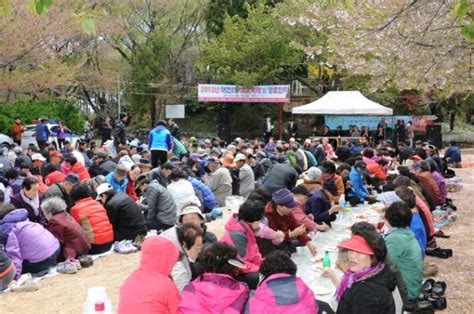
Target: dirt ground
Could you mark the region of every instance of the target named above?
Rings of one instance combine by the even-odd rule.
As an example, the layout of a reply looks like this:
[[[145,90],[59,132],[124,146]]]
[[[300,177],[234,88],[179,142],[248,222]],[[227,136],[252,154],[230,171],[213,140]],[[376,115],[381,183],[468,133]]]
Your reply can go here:
[[[83,304],[85,301],[88,287],[105,286],[115,308],[118,303],[119,289],[122,283],[138,266],[140,254],[136,253],[129,255],[122,255],[114,254],[101,258],[95,262],[93,267],[82,270],[74,275],[59,275],[43,279],[40,283],[41,287],[38,291],[21,293],[7,293],[0,296],[0,313],[81,313]],[[470,211],[472,206],[474,187],[474,168],[455,170],[459,175],[463,177],[464,189],[457,193],[450,194],[458,208],[458,218],[454,225],[443,230],[450,235],[451,239],[438,239],[439,246],[443,248],[453,248],[453,258],[445,260],[429,257],[425,260],[435,262],[440,270],[436,279],[445,281],[447,285],[447,297],[448,307],[443,313],[473,313],[474,303],[474,215]],[[229,215],[228,211],[224,218],[210,224],[209,229],[218,235],[222,234],[224,222]],[[474,149],[463,150],[463,160],[474,164]]]

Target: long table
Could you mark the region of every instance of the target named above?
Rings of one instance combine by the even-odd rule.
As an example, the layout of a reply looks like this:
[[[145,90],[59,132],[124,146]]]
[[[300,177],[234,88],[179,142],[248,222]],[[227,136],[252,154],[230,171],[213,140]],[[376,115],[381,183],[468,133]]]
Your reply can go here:
[[[312,237],[312,241],[318,249],[318,255],[323,256],[327,248],[331,261],[331,268],[340,276],[342,276],[342,272],[336,268],[335,263],[337,259],[337,245],[341,242],[351,237],[350,227],[354,222],[362,221],[356,217],[364,213],[367,217],[367,221],[371,223],[378,223],[382,219],[380,213],[373,208],[378,207],[384,207],[379,203],[372,205],[362,204],[351,208],[351,213],[346,216],[340,212],[336,221],[332,223],[332,228],[325,232],[318,232]],[[322,288],[330,293],[320,295],[316,294],[316,298],[329,303],[335,293],[336,288],[328,277],[321,277],[322,262],[314,263],[314,258],[306,247],[301,247],[292,255],[292,259],[297,266],[297,275],[314,291]]]

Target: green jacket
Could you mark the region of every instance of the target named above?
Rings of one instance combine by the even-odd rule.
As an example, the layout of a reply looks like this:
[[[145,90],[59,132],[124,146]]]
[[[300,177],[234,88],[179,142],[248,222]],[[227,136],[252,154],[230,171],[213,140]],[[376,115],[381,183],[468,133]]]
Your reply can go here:
[[[413,232],[408,228],[396,228],[387,235],[385,237],[386,246],[387,246],[388,253],[395,261],[402,275],[408,289],[408,300],[417,300],[422,285],[423,275],[423,263],[420,248]]]

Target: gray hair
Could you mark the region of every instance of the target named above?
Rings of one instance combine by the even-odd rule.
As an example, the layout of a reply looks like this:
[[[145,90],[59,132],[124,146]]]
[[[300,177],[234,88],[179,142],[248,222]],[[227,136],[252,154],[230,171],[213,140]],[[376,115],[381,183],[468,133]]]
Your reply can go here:
[[[67,207],[67,206],[64,200],[58,197],[53,197],[47,199],[42,202],[41,207],[41,208],[45,214],[49,214],[53,215],[57,213],[66,211]]]

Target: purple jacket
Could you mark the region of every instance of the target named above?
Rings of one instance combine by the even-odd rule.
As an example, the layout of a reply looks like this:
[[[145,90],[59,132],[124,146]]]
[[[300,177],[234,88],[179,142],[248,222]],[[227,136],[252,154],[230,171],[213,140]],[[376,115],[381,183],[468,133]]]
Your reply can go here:
[[[439,202],[440,200],[440,204],[444,204],[446,202],[447,192],[447,187],[446,182],[443,177],[439,172],[435,171],[431,172],[433,178],[438,185],[439,187],[440,193],[440,197]]]
[[[26,210],[28,214],[28,219],[32,222],[37,222],[46,227],[48,223],[42,212],[41,208],[38,208],[38,214],[36,214],[34,210],[31,206],[31,205],[26,203],[23,199],[19,191],[18,193],[17,193],[11,197],[10,202],[13,206],[18,209],[21,208]],[[41,202],[41,195],[40,197],[40,204]]]
[[[184,288],[178,309],[178,313],[218,313],[233,314],[242,313],[248,298],[248,287],[226,274],[208,273],[204,273]]]
[[[22,262],[25,260],[34,263],[42,261],[52,256],[59,248],[59,241],[48,231],[42,225],[28,221],[28,212],[24,209],[15,209],[7,214],[4,218],[0,220],[0,235],[7,254],[14,263],[16,268],[16,279],[22,274]]]
[[[319,312],[315,300],[315,296],[311,289],[298,277],[292,276],[287,274],[279,273],[270,276],[263,281],[257,288],[254,295],[250,299],[247,305],[245,313],[257,313],[262,314],[269,313],[296,313],[315,314]]]

